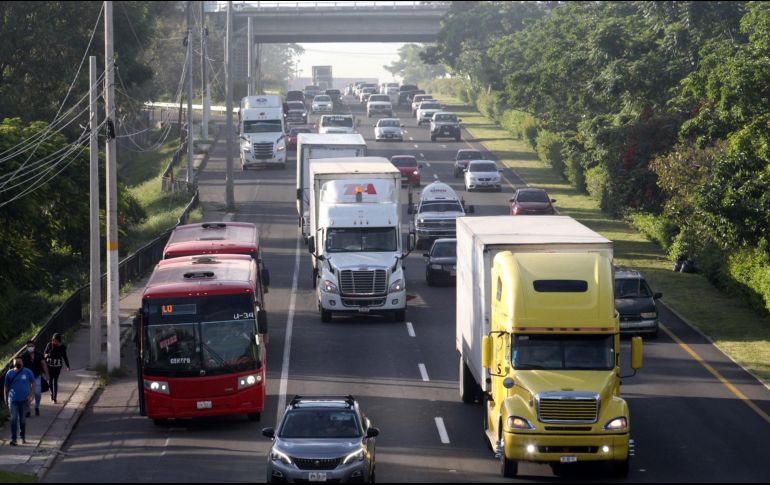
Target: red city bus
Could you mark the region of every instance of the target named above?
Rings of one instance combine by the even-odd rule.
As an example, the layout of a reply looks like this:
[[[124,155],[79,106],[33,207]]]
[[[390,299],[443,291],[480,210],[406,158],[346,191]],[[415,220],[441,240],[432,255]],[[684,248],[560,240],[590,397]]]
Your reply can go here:
[[[257,260],[247,255],[216,255],[183,257],[161,261],[156,267],[144,291],[141,310],[135,320],[140,413],[160,424],[169,419],[245,414],[252,420],[259,420],[265,404],[265,361],[267,355],[264,338],[267,331],[266,314],[258,276]]]
[[[183,256],[191,256],[207,254],[250,254],[256,259],[260,259],[258,235],[256,225],[251,223],[229,222],[211,222],[178,226],[172,233],[163,251],[163,260]]]

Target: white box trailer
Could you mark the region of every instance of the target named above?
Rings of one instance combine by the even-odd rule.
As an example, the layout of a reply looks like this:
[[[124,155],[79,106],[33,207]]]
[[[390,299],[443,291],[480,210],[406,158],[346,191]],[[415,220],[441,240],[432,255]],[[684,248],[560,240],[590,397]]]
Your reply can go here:
[[[309,213],[309,200],[310,180],[309,167],[311,159],[319,159],[357,157],[362,157],[366,155],[366,142],[361,134],[326,134],[300,133],[297,140],[297,160],[296,193],[299,224],[302,229],[304,238],[308,237]]]
[[[456,348],[468,369],[483,391],[487,391],[486,373],[482,366],[482,339],[490,333],[491,303],[491,268],[495,256],[502,251],[533,253],[569,253],[602,252],[612,258],[614,243],[568,216],[493,216],[489,217],[470,217],[458,218],[456,227],[457,247],[456,316]]]

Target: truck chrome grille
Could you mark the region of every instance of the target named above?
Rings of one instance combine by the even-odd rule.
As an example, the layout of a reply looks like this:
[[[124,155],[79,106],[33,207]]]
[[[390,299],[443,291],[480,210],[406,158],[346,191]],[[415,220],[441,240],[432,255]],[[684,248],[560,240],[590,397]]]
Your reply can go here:
[[[424,222],[418,224],[419,228],[430,229],[439,229],[443,230],[450,229],[454,230],[456,227],[456,219],[451,219],[429,220],[426,219]]]
[[[273,144],[269,142],[259,142],[253,144],[254,157],[257,159],[269,159],[273,158]]]
[[[381,295],[386,293],[387,287],[387,272],[381,269],[379,270],[344,270],[340,272],[340,290],[343,295]]]
[[[572,392],[551,392],[538,394],[537,403],[538,418],[541,422],[548,423],[594,423],[597,421],[599,412],[599,396],[595,394]]]

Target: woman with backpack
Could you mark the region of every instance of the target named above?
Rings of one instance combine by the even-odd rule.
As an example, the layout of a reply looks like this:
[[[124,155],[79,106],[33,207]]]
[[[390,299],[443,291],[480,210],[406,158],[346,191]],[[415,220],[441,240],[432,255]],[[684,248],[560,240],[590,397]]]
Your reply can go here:
[[[51,341],[46,346],[44,353],[50,376],[50,390],[52,400],[55,404],[57,400],[58,382],[62,368],[66,363],[67,371],[71,370],[67,354],[67,347],[62,343],[62,339],[60,333],[55,333]]]

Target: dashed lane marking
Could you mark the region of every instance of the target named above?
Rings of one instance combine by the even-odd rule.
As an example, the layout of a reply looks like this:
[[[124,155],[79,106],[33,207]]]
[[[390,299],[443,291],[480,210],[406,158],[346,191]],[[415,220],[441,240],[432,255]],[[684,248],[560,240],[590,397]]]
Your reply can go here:
[[[428,382],[430,381],[429,377],[427,373],[427,369],[423,363],[419,363],[418,366],[421,376],[421,377],[424,382]]]
[[[412,322],[406,322],[407,330],[410,337],[416,337]]]
[[[450,444],[450,440],[442,417],[435,417],[434,419],[440,438],[442,444]]]

